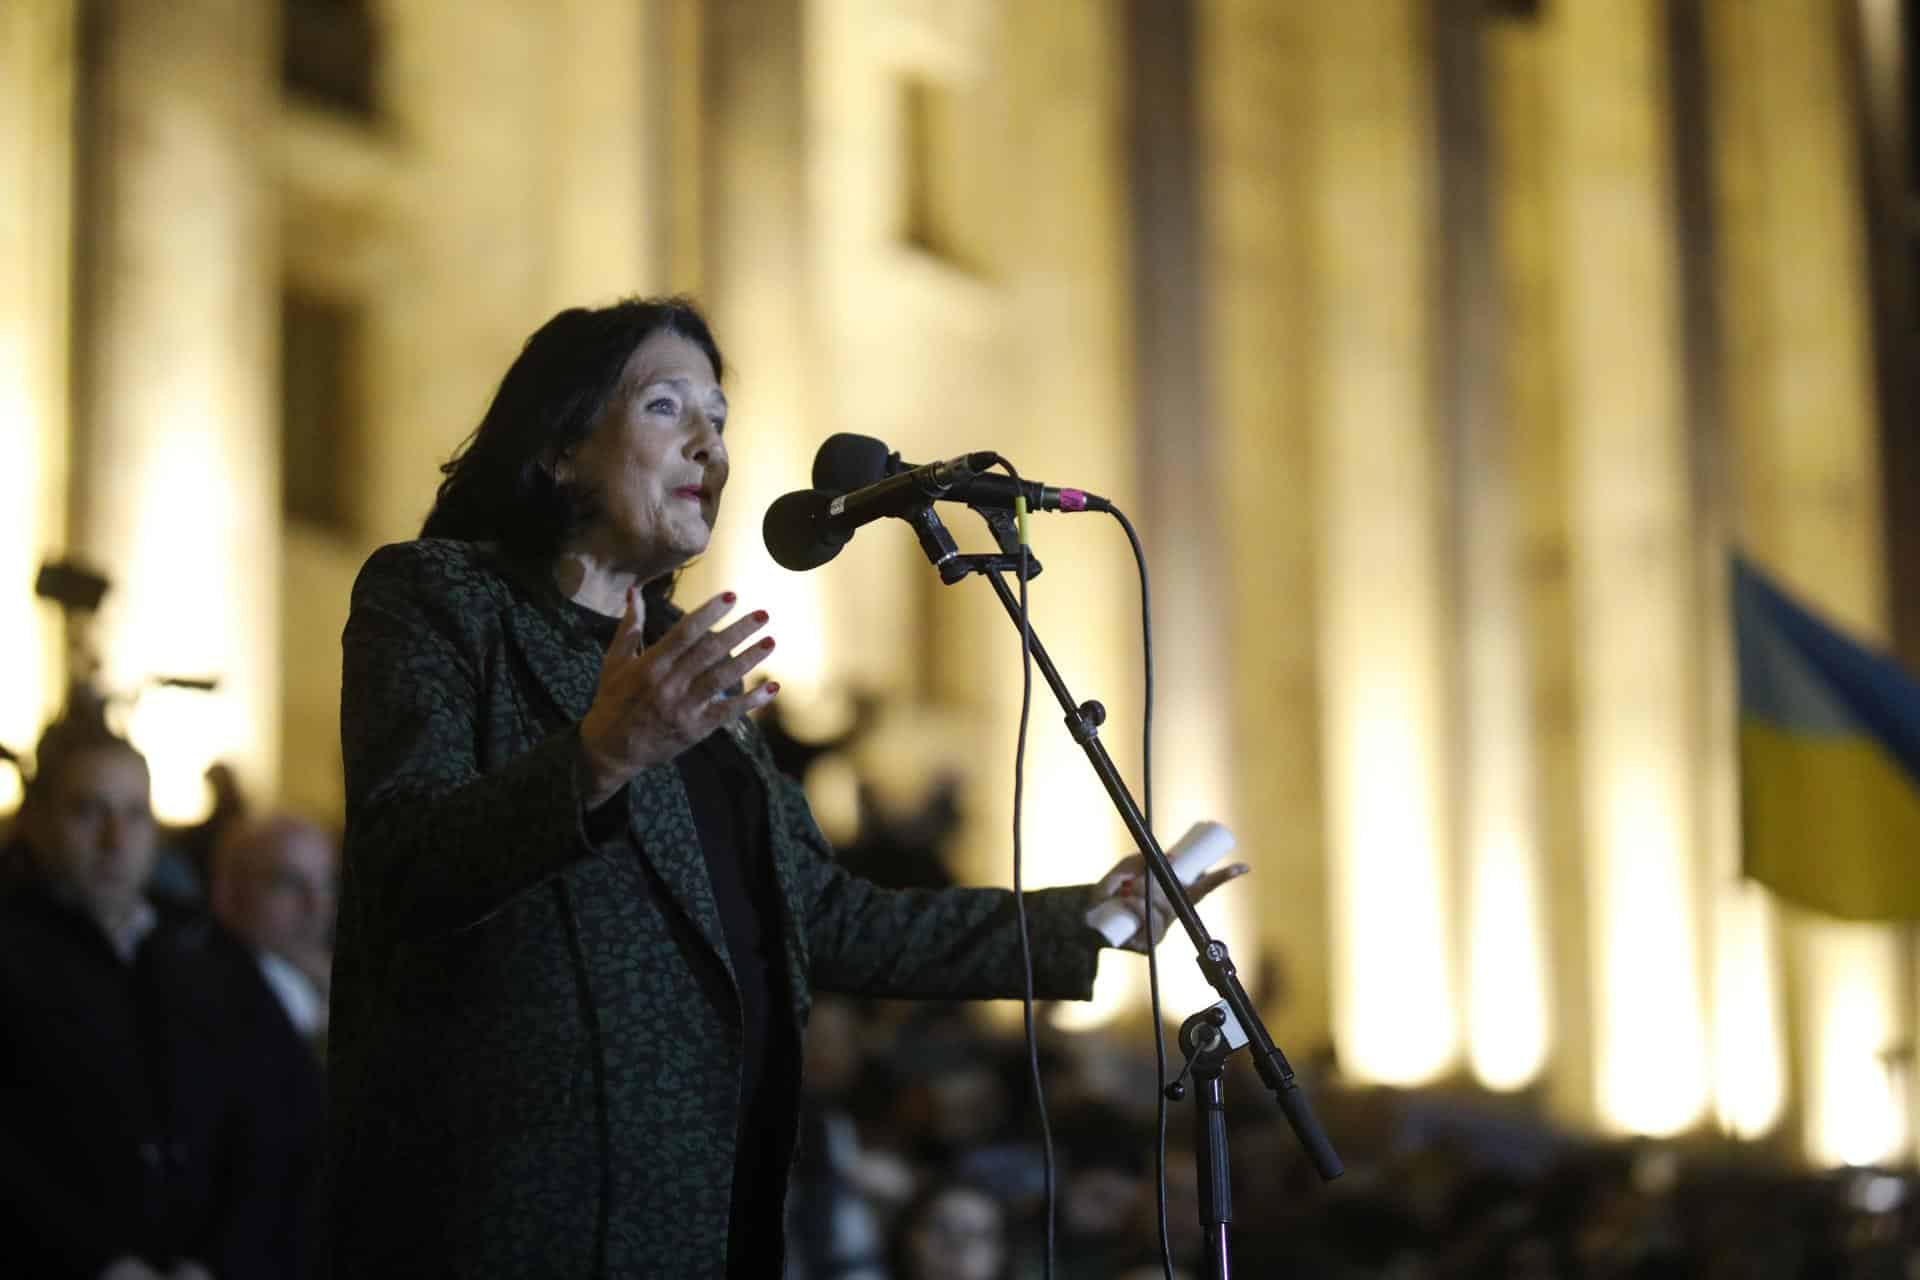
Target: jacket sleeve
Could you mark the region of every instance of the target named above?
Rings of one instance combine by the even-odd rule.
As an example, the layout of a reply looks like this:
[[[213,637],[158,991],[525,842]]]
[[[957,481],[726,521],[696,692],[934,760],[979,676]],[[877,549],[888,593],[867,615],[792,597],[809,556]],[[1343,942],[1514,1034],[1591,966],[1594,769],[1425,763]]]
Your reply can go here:
[[[488,649],[481,629],[495,607],[474,570],[420,544],[394,544],[373,554],[356,582],[343,640],[342,737],[347,797],[346,870],[371,921],[388,938],[439,933],[477,923],[531,888],[601,849],[609,831],[598,821],[589,833],[578,769],[578,727],[567,726],[521,756],[482,772],[482,703]],[[607,804],[624,813],[625,791]]]
[[[812,986],[821,990],[889,997],[958,998],[1020,998],[1025,988],[1015,893],[1005,889],[891,890],[851,874],[833,860],[831,847],[814,822],[801,788],[771,768],[786,834],[800,851],[798,878],[802,887]],[[1035,997],[1043,999],[1089,999],[1103,939],[1084,920],[1092,886],[1077,885],[1028,891],[1023,896],[1031,945]]]
[[[819,989],[873,996],[939,998],[1021,998],[1025,987],[1014,893],[1005,889],[888,890],[854,876],[824,857],[815,863],[808,932],[814,985]],[[1080,884],[1023,893],[1031,944],[1036,999],[1090,999],[1101,939],[1083,921],[1090,888]]]

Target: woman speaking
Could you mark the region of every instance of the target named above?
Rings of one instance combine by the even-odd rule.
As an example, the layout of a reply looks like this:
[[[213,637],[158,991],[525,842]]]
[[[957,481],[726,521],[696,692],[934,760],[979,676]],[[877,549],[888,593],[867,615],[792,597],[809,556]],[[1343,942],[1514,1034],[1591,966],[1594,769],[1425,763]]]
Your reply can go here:
[[[562,311],[527,340],[474,434],[450,463],[419,540],[378,550],[359,574],[345,633],[342,716],[348,821],[331,1016],[331,1266],[338,1277],[777,1277],[785,1186],[797,1131],[800,1041],[813,989],[896,997],[1013,997],[1024,988],[1014,898],[1004,889],[886,892],[838,868],[797,786],[774,770],[750,714],[777,696],[776,684],[743,685],[774,648],[767,614],[725,592],[682,613],[671,603],[675,572],[707,547],[729,471],[722,356],[702,316],[681,299]],[[1027,893],[1036,994],[1086,999],[1102,940],[1082,919],[1096,899],[1118,897],[1139,914],[1137,855],[1099,884]],[[1236,864],[1195,885],[1196,897],[1246,869]]]

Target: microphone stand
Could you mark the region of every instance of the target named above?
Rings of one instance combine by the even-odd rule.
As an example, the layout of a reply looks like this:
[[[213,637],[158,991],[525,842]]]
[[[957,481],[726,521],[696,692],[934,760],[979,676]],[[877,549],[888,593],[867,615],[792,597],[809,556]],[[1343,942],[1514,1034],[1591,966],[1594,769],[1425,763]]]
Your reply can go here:
[[[1063,711],[1067,729],[1087,757],[1195,949],[1197,964],[1222,1000],[1185,1021],[1179,1038],[1188,1060],[1181,1076],[1191,1074],[1202,1090],[1196,1117],[1196,1161],[1202,1200],[1201,1219],[1207,1235],[1205,1276],[1210,1280],[1231,1280],[1228,1242],[1231,1202],[1222,1076],[1228,1054],[1248,1045],[1256,1072],[1273,1095],[1292,1130],[1322,1179],[1332,1180],[1343,1172],[1343,1165],[1314,1116],[1286,1058],[1272,1040],[1240,980],[1226,944],[1212,937],[1133,799],[1097,732],[1107,713],[1098,701],[1077,702],[1029,622],[1026,646]],[[1001,549],[998,555],[960,555],[930,504],[908,517],[945,584],[951,585],[976,572],[988,580],[1017,629],[1022,621],[1018,597],[1002,575],[1020,570],[1019,543],[1013,520],[1004,513],[982,511]],[[1168,1096],[1176,1100],[1185,1094],[1179,1079],[1168,1086]],[[1029,554],[1029,579],[1039,571]]]

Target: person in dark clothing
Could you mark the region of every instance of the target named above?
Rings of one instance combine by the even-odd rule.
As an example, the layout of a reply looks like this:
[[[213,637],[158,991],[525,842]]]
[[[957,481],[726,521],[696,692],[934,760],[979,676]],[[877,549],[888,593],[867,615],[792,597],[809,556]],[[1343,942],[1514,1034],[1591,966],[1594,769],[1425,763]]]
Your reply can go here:
[[[261,1026],[236,1010],[222,936],[207,919],[162,914],[141,893],[156,852],[146,761],[96,716],[73,710],[43,736],[21,811],[19,856],[0,898],[0,1081],[0,1231],[9,1275],[92,1280],[239,1280],[295,1275],[294,1245],[276,1235],[277,1200],[287,1192],[290,1164],[272,1112],[276,1073],[259,1069]]]
[[[262,1239],[274,1264],[272,1275],[293,1280],[315,1274],[321,1209],[319,1196],[326,1123],[326,1092],[322,1062],[309,1038],[297,1027],[259,965],[257,953],[245,939],[216,920],[204,921],[206,958],[212,969],[234,1045],[227,1067],[239,1071],[242,1087],[259,1102],[252,1120],[252,1146],[271,1161],[271,1186],[259,1188],[255,1201]]]
[[[777,1277],[783,1248],[782,1206],[798,1128],[799,1045],[814,989],[925,997],[1013,997],[1024,986],[1015,899],[1005,890],[883,891],[837,867],[797,785],[777,772],[750,713],[770,703],[778,686],[742,684],[773,648],[762,611],[722,624],[737,602],[728,592],[681,614],[670,601],[675,572],[707,546],[729,470],[721,355],[702,316],[683,300],[636,301],[560,313],[528,339],[475,433],[451,463],[419,540],[379,549],[360,572],[343,641],[342,731],[348,807],[330,1036],[332,1265],[337,1276]],[[1136,857],[1101,882],[1026,894],[1037,995],[1086,998],[1101,940],[1083,921],[1088,907],[1139,882]],[[1197,886],[1201,894],[1246,868],[1234,867]]]
[[[338,851],[335,839],[316,824],[286,813],[269,813],[256,818],[239,818],[222,833],[211,860],[209,903],[213,916],[247,949],[259,977],[272,992],[287,1021],[302,1038],[318,1046],[324,1037],[338,878]]]

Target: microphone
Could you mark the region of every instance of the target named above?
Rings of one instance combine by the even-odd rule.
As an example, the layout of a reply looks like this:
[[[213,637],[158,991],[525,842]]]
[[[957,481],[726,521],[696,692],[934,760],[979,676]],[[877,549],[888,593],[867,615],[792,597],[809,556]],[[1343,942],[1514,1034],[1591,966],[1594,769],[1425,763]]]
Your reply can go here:
[[[968,459],[985,458],[989,461],[975,465],[973,471],[983,473],[956,480],[947,491],[933,496],[979,508],[1013,510],[1016,497],[1025,494],[1029,511],[1102,512],[1112,509],[1107,498],[1078,489],[1049,486],[1030,481],[1015,483],[1011,477],[983,471],[992,459],[992,454],[971,454]],[[879,439],[850,433],[837,433],[827,439],[816,453],[812,473],[814,488],[832,493],[847,493],[888,477],[922,469],[905,462]]]
[[[763,538],[772,557],[785,568],[803,572],[833,559],[858,527],[886,516],[910,517],[937,499],[949,498],[955,486],[977,475],[978,469],[991,464],[996,456],[990,452],[978,452],[943,461],[910,468],[846,491],[830,492],[814,489],[791,492],[774,501],[763,519]]]
[[[817,450],[812,475],[815,488],[786,494],[770,506],[763,520],[763,539],[777,564],[801,572],[831,561],[859,526],[886,515],[910,519],[923,539],[940,543],[938,555],[931,545],[928,552],[937,564],[955,553],[943,530],[929,529],[928,507],[932,501],[957,501],[985,511],[1009,511],[1023,495],[1030,511],[1108,511],[1112,505],[1100,495],[982,472],[998,458],[992,451],[970,453],[946,461],[916,466],[904,462],[880,440],[850,433],[836,433]]]

